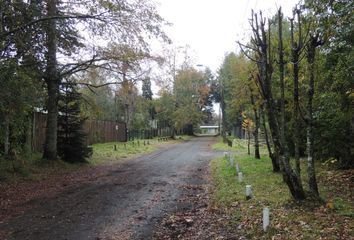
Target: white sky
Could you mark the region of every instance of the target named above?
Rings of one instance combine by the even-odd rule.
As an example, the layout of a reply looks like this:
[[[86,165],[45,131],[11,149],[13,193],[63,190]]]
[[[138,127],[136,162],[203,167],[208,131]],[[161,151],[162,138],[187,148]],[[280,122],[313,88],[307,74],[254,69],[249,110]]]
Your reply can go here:
[[[216,71],[221,64],[225,53],[236,50],[236,40],[247,41],[247,36],[250,34],[248,20],[251,14],[251,9],[258,10],[262,10],[265,16],[271,16],[275,14],[277,7],[281,6],[286,16],[290,16],[292,9],[298,1],[296,0],[155,0],[158,4],[158,13],[167,20],[174,25],[165,29],[165,31],[172,40],[174,46],[183,46],[189,44],[195,55],[196,60],[195,64],[201,64],[210,67],[212,71]]]

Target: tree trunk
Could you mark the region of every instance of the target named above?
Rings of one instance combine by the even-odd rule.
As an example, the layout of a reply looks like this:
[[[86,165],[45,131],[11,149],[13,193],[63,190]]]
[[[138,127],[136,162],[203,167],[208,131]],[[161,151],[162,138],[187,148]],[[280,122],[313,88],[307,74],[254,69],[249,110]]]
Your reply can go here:
[[[224,97],[225,92],[224,91],[224,85],[222,80],[220,77],[220,104],[222,119],[221,117],[222,123],[221,130],[221,134],[223,138],[223,143],[227,143],[226,132],[226,105]]]
[[[49,160],[53,160],[57,159],[57,141],[58,109],[58,105],[57,107],[58,99],[58,92],[59,84],[52,82],[47,82],[47,87],[48,95],[47,106],[48,112],[47,117],[46,136],[44,148],[43,158]]]
[[[226,143],[227,143],[226,134],[226,113],[225,109],[226,105],[224,99],[224,95],[223,93],[221,98],[220,104],[222,115],[222,119],[221,134],[223,138],[223,142]],[[221,91],[223,92],[223,90]]]
[[[319,44],[318,40],[316,36],[311,36],[308,47],[307,56],[308,63],[309,69],[309,85],[308,92],[307,113],[308,117],[307,136],[307,153],[308,155],[307,160],[308,182],[310,191],[313,195],[318,197],[319,195],[316,177],[315,171],[314,158],[314,143],[313,120],[313,114],[312,103],[314,92],[314,70],[315,54],[316,48]]]
[[[282,34],[282,23],[283,15],[281,9],[282,8],[279,8],[278,13],[278,36],[279,44],[278,48],[279,62],[279,74],[280,90],[281,94],[280,103],[280,126],[279,124],[280,132],[280,139],[281,143],[284,147],[284,155],[280,156],[283,158],[280,162],[284,162],[284,157],[285,159],[288,155],[287,148],[285,140],[285,94],[284,73],[284,64],[285,66],[284,59],[283,39]]]
[[[292,195],[295,199],[300,200],[305,198],[305,193],[303,189],[301,179],[292,171],[289,159],[285,154],[285,145],[281,143],[280,136],[280,130],[278,121],[276,115],[276,109],[272,93],[272,87],[271,83],[272,73],[272,61],[269,53],[270,51],[266,32],[264,27],[265,25],[265,21],[261,14],[260,19],[261,19],[258,23],[257,16],[255,16],[256,26],[252,25],[254,30],[255,36],[254,40],[260,50],[259,53],[259,60],[258,65],[260,72],[259,83],[261,86],[263,95],[266,101],[267,109],[268,119],[273,140],[276,152],[278,152],[281,159],[282,159],[280,167],[281,167],[284,182],[286,183]],[[252,24],[253,24],[253,19],[251,20]]]
[[[276,149],[279,153],[280,158],[281,156],[282,162],[282,166],[281,168],[284,182],[286,183],[292,195],[295,199],[300,200],[305,199],[305,193],[302,186],[301,178],[292,171],[289,159],[290,158],[285,155],[284,154],[284,146],[281,144],[280,139],[280,135],[277,121],[276,120],[274,108],[275,107],[271,104],[267,103],[268,115],[269,123],[271,131],[273,137],[273,141]]]
[[[176,139],[176,131],[175,127],[172,127],[171,136],[172,139]]]
[[[10,130],[10,126],[9,128],[10,122],[9,114],[7,113],[5,113],[4,120],[4,155],[7,156],[9,155],[10,141],[9,143]]]
[[[57,28],[55,19],[51,19],[46,22],[46,44],[47,50],[46,57],[47,63],[45,75],[45,79],[47,86],[47,91],[48,95],[47,106],[48,113],[47,116],[46,137],[43,156],[44,159],[53,160],[57,159],[57,141],[58,109],[58,97],[59,91],[60,79],[57,68],[57,60],[56,56],[57,52],[57,33],[56,28]],[[57,12],[57,0],[47,0],[47,13],[48,17],[56,16]]]
[[[299,34],[299,40],[297,44],[294,40],[294,22],[293,24],[294,19],[291,19],[291,61],[293,65],[293,105],[294,103],[293,110],[293,126],[294,132],[293,136],[294,144],[295,171],[295,173],[300,177],[300,150],[299,152],[300,144],[300,133],[301,129],[300,129],[299,106],[299,78],[298,80],[299,72],[299,59],[301,47],[301,34]],[[299,28],[301,28],[300,22],[299,23]],[[298,17],[298,22],[300,19]]]
[[[255,143],[255,157],[256,159],[260,159],[259,142],[259,134],[260,122],[259,115],[257,109],[254,109],[255,113],[255,129],[254,133]]]
[[[30,113],[28,117],[27,118],[28,123],[27,126],[26,131],[26,135],[25,150],[26,154],[30,154],[33,150],[32,146],[33,146],[32,142],[33,138],[32,135],[33,123],[32,121],[33,113]]]
[[[265,115],[263,107],[262,107],[261,111],[261,115],[263,126],[265,137],[265,139],[269,155],[270,158],[272,163],[273,171],[274,172],[279,172],[280,170],[278,156],[276,153],[272,152],[269,136],[268,131],[266,126]]]
[[[256,159],[260,159],[259,144],[259,140],[258,135],[260,124],[260,120],[256,105],[255,101],[253,96],[251,87],[249,87],[250,91],[251,105],[252,103],[254,113],[255,123],[255,129],[253,135],[254,133],[255,145],[255,157]]]

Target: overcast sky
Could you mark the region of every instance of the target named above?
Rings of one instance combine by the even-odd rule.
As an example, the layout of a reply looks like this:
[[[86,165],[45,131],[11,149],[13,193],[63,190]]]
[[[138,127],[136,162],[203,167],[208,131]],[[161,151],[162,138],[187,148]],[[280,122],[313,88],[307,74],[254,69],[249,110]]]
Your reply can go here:
[[[248,20],[251,13],[251,9],[262,10],[267,17],[275,14],[277,7],[281,6],[286,16],[290,16],[291,10],[298,1],[296,0],[155,0],[158,4],[158,10],[161,16],[174,25],[165,29],[175,46],[183,46],[189,44],[194,53],[194,56],[196,60],[195,64],[200,64],[210,67],[214,72],[221,65],[225,52],[236,51],[236,40],[247,40],[247,36],[250,34]]]

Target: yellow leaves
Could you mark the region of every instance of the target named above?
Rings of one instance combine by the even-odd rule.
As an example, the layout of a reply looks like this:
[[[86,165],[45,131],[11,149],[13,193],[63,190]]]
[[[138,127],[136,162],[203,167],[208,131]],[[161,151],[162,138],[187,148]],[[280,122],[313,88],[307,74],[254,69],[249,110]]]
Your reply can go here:
[[[208,85],[203,85],[201,86],[200,86],[198,90],[199,94],[205,98],[209,93],[210,91],[210,89]]]
[[[255,126],[255,124],[253,120],[247,116],[245,112],[243,111],[241,114],[241,115],[243,119],[242,125],[243,129],[248,130],[248,131],[254,128]]]
[[[329,199],[325,206],[326,206],[327,209],[329,209],[333,210],[334,208],[334,203],[333,199]]]
[[[244,119],[242,125],[243,128],[248,130],[253,128],[254,126],[254,121],[253,123],[252,119]]]
[[[328,202],[326,203],[326,207],[329,209],[334,209],[334,205],[333,201]]]

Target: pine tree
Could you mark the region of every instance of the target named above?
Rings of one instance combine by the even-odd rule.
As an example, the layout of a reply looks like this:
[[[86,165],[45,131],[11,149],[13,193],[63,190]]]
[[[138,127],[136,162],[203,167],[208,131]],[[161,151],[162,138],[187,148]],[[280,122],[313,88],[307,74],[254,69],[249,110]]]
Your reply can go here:
[[[151,81],[149,77],[147,77],[143,80],[142,91],[142,95],[145,99],[152,100],[153,92],[152,94],[151,85]]]
[[[80,93],[77,92],[75,85],[69,82],[65,82],[67,83],[62,84],[61,90],[59,96],[59,101],[58,105],[59,109],[58,128],[58,153],[61,158],[66,161],[71,162],[86,162],[85,158],[88,157],[90,152],[85,143],[85,135],[83,131],[83,127],[84,119],[80,115]]]
[[[142,92],[142,94],[143,98],[149,101],[149,104],[148,109],[150,118],[152,121],[155,117],[155,113],[156,115],[155,109],[151,102],[152,100],[153,93],[151,89],[151,81],[149,77],[145,77],[147,78],[143,79]]]

